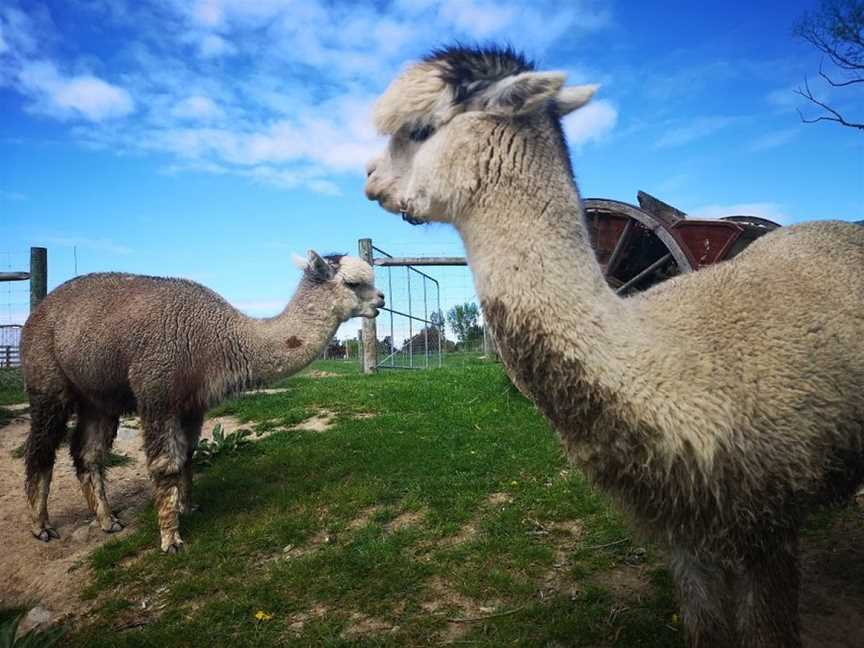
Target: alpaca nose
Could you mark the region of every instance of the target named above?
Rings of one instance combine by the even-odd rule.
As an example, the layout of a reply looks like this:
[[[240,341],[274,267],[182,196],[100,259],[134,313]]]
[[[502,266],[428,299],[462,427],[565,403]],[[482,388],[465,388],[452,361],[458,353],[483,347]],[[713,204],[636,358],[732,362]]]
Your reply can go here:
[[[382,291],[378,291],[379,305],[379,307],[383,307],[385,304],[385,295]]]
[[[367,178],[373,174],[375,170],[377,165],[375,160],[370,160],[366,165],[366,174]]]

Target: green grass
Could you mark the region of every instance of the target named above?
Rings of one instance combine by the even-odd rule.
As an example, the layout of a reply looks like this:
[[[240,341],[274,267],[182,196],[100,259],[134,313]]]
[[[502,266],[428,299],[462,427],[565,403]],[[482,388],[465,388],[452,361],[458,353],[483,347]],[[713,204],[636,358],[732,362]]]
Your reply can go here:
[[[143,512],[138,531],[103,546],[92,557],[93,579],[82,595],[94,599],[95,611],[69,638],[72,646],[426,646],[450,639],[475,646],[681,646],[681,631],[672,621],[675,608],[669,579],[650,546],[643,556],[617,514],[564,461],[556,438],[534,408],[508,383],[499,365],[478,363],[470,368],[383,373],[370,377],[345,373],[338,380],[298,376],[283,382],[286,393],[249,396],[223,404],[215,413],[233,414],[257,428],[292,425],[325,408],[337,413],[334,427],[326,432],[281,432],[216,460],[196,481],[195,496],[204,511],[182,519],[187,551],[177,556],[161,555],[153,507]],[[615,586],[615,575],[638,573],[643,573],[638,593]],[[256,620],[258,611],[273,617]]]
[[[24,387],[24,382],[22,373],[20,368],[0,368],[0,406],[27,402],[27,396]]]

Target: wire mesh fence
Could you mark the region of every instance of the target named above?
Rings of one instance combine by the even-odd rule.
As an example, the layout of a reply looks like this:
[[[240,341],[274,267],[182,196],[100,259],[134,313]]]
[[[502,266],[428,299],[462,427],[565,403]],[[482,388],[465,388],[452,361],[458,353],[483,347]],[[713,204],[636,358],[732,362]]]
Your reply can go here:
[[[444,327],[441,305],[441,295],[440,284],[435,278],[411,265],[395,266],[376,266],[376,285],[386,293],[388,306],[382,309],[386,316],[378,321],[378,358],[377,367],[384,369],[408,369],[438,367],[442,366]],[[380,259],[393,259],[392,255],[373,245],[373,254]]]
[[[5,281],[0,283],[0,325],[23,324],[29,314],[30,300],[30,287],[28,281]],[[30,252],[26,250],[20,252],[0,251],[0,272],[12,273],[29,270],[30,258]]]
[[[461,246],[431,251],[427,248],[405,246],[398,249],[402,256],[397,257],[372,244],[377,287],[386,293],[387,307],[377,321],[377,365],[379,369],[412,369],[462,365],[495,358],[494,346],[487,332],[470,272],[465,263]],[[406,262],[413,259],[419,261],[416,265]]]

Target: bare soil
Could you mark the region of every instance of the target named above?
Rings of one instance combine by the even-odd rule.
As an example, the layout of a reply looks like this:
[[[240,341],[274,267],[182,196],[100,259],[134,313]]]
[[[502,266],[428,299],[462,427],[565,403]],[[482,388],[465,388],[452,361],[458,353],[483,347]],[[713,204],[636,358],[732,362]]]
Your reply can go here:
[[[117,534],[105,534],[87,509],[66,445],[58,450],[49,500],[49,514],[60,539],[45,543],[36,540],[29,532],[29,515],[23,490],[24,476],[24,461],[14,455],[29,433],[29,416],[23,415],[0,429],[0,572],[0,608],[27,607],[38,602],[54,621],[83,612],[88,604],[80,600],[80,592],[89,579],[87,556],[96,548],[111,539],[128,535],[135,527],[136,515],[150,500],[152,493],[142,446],[139,421],[135,418],[122,419],[113,448],[114,453],[129,457],[131,462],[108,469],[108,499],[125,528]],[[227,434],[245,425],[233,417],[221,417],[205,422],[201,438],[212,438],[213,427],[220,423]]]

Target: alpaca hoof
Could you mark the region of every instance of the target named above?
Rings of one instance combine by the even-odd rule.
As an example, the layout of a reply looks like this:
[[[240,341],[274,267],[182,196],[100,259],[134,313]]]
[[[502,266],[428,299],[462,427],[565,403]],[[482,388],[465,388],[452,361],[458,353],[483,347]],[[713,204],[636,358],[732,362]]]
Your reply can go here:
[[[176,554],[185,551],[185,543],[181,540],[173,543],[163,548],[163,552],[170,555]]]
[[[34,537],[43,542],[48,542],[52,539],[59,539],[60,537],[58,532],[54,529],[50,527],[45,527],[38,532],[33,533]]]
[[[123,524],[115,518],[110,521],[109,525],[102,526],[102,530],[106,533],[115,533],[123,530],[124,528]]]

